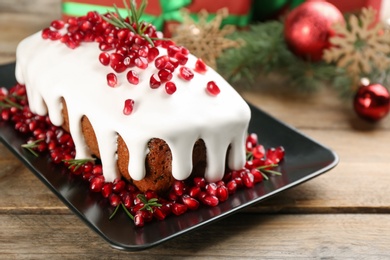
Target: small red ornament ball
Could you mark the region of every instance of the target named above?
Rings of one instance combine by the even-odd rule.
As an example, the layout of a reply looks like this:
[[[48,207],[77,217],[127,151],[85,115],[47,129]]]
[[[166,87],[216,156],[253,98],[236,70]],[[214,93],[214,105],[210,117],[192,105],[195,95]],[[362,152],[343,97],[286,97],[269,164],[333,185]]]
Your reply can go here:
[[[331,26],[337,22],[344,22],[343,14],[333,5],[325,1],[316,0],[318,1],[308,1],[300,5],[288,14],[284,24],[284,35],[286,42],[290,49],[295,55],[314,61],[322,60],[323,50],[330,47],[329,38],[335,34]]]
[[[389,92],[383,85],[379,84],[367,84],[369,85],[364,85],[359,88],[355,96],[354,101],[354,108],[356,113],[361,117],[367,120],[372,121],[377,121],[385,117],[388,113],[390,109],[390,96]]]

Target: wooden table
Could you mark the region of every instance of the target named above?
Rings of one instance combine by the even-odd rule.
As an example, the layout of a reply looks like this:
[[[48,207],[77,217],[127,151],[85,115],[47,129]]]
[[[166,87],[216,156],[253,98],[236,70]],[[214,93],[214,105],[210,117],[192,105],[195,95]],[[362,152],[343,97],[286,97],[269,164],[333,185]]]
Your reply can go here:
[[[73,214],[18,160],[0,143],[0,259],[30,258],[34,259],[113,258],[135,257],[145,259],[175,256],[179,258],[207,258],[224,259],[233,257],[253,259],[264,258],[280,259],[315,258],[381,259],[390,258],[390,197],[389,193],[390,177],[390,117],[375,125],[362,121],[355,116],[350,106],[351,102],[339,99],[336,94],[326,90],[310,96],[299,96],[267,90],[242,91],[245,98],[267,112],[334,150],[342,160],[336,168],[321,176],[285,192],[265,202],[206,227],[184,235],[148,250],[137,252],[123,252],[112,248]],[[23,38],[46,25],[60,14],[59,1],[40,0],[41,8],[37,8],[31,1],[16,1],[6,0],[0,6],[0,64],[14,61],[16,44]],[[279,79],[264,79],[263,85],[281,84]],[[30,4],[22,10],[21,2]]]

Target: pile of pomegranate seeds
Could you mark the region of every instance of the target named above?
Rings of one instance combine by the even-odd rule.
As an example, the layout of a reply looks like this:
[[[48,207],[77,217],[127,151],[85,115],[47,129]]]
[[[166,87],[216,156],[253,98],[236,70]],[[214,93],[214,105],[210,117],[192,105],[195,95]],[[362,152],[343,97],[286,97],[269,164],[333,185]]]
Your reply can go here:
[[[162,39],[160,34],[153,25],[142,22],[138,24],[132,24],[134,31],[127,28],[119,28],[105,20],[116,14],[111,13],[105,14],[104,18],[96,12],[88,12],[86,16],[76,17],[69,18],[66,22],[60,20],[56,20],[51,23],[51,26],[42,30],[42,38],[55,41],[59,40],[67,46],[72,49],[79,47],[82,43],[94,42],[98,43],[98,48],[102,51],[97,58],[103,66],[109,66],[114,71],[107,74],[107,85],[111,87],[115,87],[119,85],[117,74],[126,73],[126,77],[129,83],[135,85],[139,84],[139,76],[132,68],[136,67],[144,70],[152,63],[158,71],[150,75],[149,80],[149,84],[152,89],[156,89],[165,83],[165,90],[167,94],[171,95],[176,92],[176,84],[170,81],[177,68],[179,78],[188,81],[195,77],[192,69],[185,66],[188,60],[189,50],[184,47],[178,46],[171,40]],[[206,64],[200,59],[198,59],[193,70],[201,74],[205,74],[207,70]],[[216,96],[220,91],[215,82],[211,88],[207,83],[206,89],[212,96]],[[167,49],[167,55],[161,55],[158,47]],[[143,31],[142,35],[134,33],[136,31]],[[129,18],[125,18],[124,21],[129,24]],[[138,26],[142,28],[135,28]]]
[[[246,188],[253,188],[256,184],[268,178],[266,173],[279,174],[273,170],[284,157],[285,153],[283,147],[265,149],[258,141],[257,134],[249,134],[246,141],[247,159],[246,167],[241,170],[226,172],[223,179],[215,183],[209,183],[202,177],[198,177],[185,181],[176,181],[166,198],[160,197],[153,191],[148,191],[143,194],[133,185],[122,179],[117,179],[112,182],[106,182],[104,178],[101,165],[96,163],[91,159],[75,160],[75,149],[73,141],[69,133],[65,132],[62,128],[52,125],[48,117],[33,114],[28,107],[25,86],[18,84],[8,90],[0,87],[0,120],[8,122],[14,126],[15,130],[27,138],[27,142],[23,147],[35,153],[48,153],[53,163],[64,163],[70,170],[70,174],[79,175],[89,183],[90,190],[101,194],[115,210],[112,216],[114,216],[119,207],[123,208],[134,221],[135,225],[140,227],[154,219],[163,220],[170,214],[181,215],[188,211],[195,210],[203,206],[214,207],[227,200],[237,189]],[[132,100],[128,100],[129,107],[125,107],[126,113],[131,113],[133,104]]]

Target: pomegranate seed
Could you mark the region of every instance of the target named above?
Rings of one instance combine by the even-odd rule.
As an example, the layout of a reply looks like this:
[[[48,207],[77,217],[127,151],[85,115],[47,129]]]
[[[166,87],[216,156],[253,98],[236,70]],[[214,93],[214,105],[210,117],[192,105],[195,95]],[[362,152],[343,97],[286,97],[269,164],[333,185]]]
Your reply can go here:
[[[194,177],[193,181],[195,186],[201,188],[205,188],[206,186],[206,182],[205,178],[201,177]]]
[[[196,62],[195,64],[195,68],[194,70],[199,73],[202,74],[206,73],[207,69],[207,66],[203,60],[199,58]]]
[[[185,193],[186,187],[185,183],[182,181],[180,181],[176,180],[173,185],[173,189],[175,193],[177,196],[181,196]]]
[[[49,39],[50,34],[51,32],[50,28],[46,28],[42,30],[42,38],[45,39]]]
[[[104,184],[104,180],[102,178],[98,177],[94,177],[90,182],[90,190],[94,192],[101,192],[102,189]]]
[[[169,58],[169,62],[172,66],[173,65],[174,68],[177,68],[179,66],[179,62],[176,58],[172,57]],[[169,69],[171,71],[175,70],[171,68],[166,68]],[[166,67],[168,67],[167,64]]]
[[[259,159],[264,157],[265,153],[265,149],[263,145],[256,145],[252,150],[253,157]]]
[[[251,175],[252,174],[254,179],[254,183],[257,183],[262,182],[264,177],[263,176],[261,173],[258,169],[252,169],[251,171]]]
[[[165,56],[161,56],[155,59],[155,67],[160,70],[165,68],[166,64],[169,60],[168,56],[164,55]]]
[[[190,189],[188,193],[189,195],[190,196],[195,198],[198,197],[199,193],[201,192],[201,188],[199,187],[193,187],[191,188]]]
[[[139,56],[142,57],[147,58],[148,56],[148,54],[149,50],[147,46],[140,46],[138,52]]]
[[[148,60],[146,58],[142,57],[139,57],[135,59],[134,62],[136,66],[142,69],[146,69],[148,66]]]
[[[112,194],[112,190],[113,184],[111,183],[105,183],[102,188],[101,190],[103,197],[107,198]]]
[[[125,207],[127,208],[131,208],[133,205],[133,200],[131,195],[129,194],[131,193],[127,193],[122,197],[122,201]]]
[[[125,115],[129,115],[133,112],[134,106],[134,100],[130,99],[127,99],[126,101],[125,99],[123,112]]]
[[[258,141],[258,137],[257,134],[253,133],[252,133],[247,137],[246,141],[248,144],[248,142],[252,144],[253,147],[257,145]]]
[[[52,27],[57,30],[59,30],[63,28],[65,24],[65,22],[61,20],[55,20],[51,22],[51,27]]]
[[[152,76],[150,78],[150,86],[152,89],[156,89],[156,88],[160,87],[161,83],[160,79],[159,79],[158,75],[154,74],[152,74]]]
[[[132,70],[131,70],[127,73],[126,77],[127,75],[127,79],[129,82],[130,83],[134,85],[137,85],[139,82],[139,77],[136,71]]]
[[[176,53],[174,57],[177,59],[179,64],[181,65],[185,65],[187,63],[188,59],[189,58],[185,55],[179,52],[177,53]]]
[[[155,209],[154,207],[153,216],[156,218],[161,221],[162,219],[163,221],[166,217],[166,214],[165,213],[161,208],[157,207]]]
[[[183,66],[183,67],[180,68],[180,72],[179,76],[183,79],[188,81],[192,79],[194,76],[193,72],[188,68]]]
[[[148,61],[151,62],[159,55],[159,50],[157,48],[153,47],[149,49],[148,54]]]
[[[212,195],[206,195],[202,200],[203,203],[209,206],[214,207],[218,205],[219,203],[219,201],[217,197]]]
[[[179,47],[174,45],[170,45],[169,47],[168,45],[167,52],[169,57],[175,57],[176,53],[177,53],[181,50],[180,49]]]
[[[127,29],[120,29],[117,33],[117,37],[119,40],[123,40],[127,38],[129,33],[129,30]]]
[[[229,194],[232,194],[236,192],[238,184],[237,186],[237,184],[235,180],[231,180],[231,181],[227,183],[227,188],[229,192]]]
[[[243,175],[245,176],[242,177],[242,181],[244,185],[248,188],[252,188],[254,185],[254,177],[252,173],[249,172]]]
[[[165,89],[167,94],[171,95],[176,92],[177,89],[175,83],[168,81],[165,85]]]
[[[121,202],[121,201],[120,197],[116,194],[112,193],[109,197],[109,202],[112,207],[114,207],[118,206]]]
[[[188,195],[183,195],[182,198],[183,203],[188,207],[188,209],[192,210],[196,210],[199,206],[199,201]]]
[[[214,183],[211,183],[207,184],[205,188],[207,193],[210,195],[211,195],[215,196],[217,193],[217,188],[218,188],[216,184]]]
[[[92,174],[96,175],[100,175],[104,174],[102,172],[102,165],[94,165],[92,170]]]
[[[229,191],[227,187],[225,186],[220,186],[217,188],[217,192],[216,195],[220,202],[223,202],[227,200],[229,195]]]
[[[139,210],[135,215],[134,218],[134,222],[135,226],[139,227],[143,227],[145,225],[145,221],[143,216],[142,213],[141,214]]]
[[[219,88],[214,81],[211,81],[207,83],[207,85],[206,89],[209,94],[213,96],[217,96],[220,92],[220,89]]]
[[[176,215],[180,215],[184,214],[187,210],[188,209],[187,205],[182,204],[178,203],[173,203],[172,206],[172,213]]]
[[[116,193],[118,193],[124,190],[126,185],[126,183],[122,180],[116,180],[118,179],[114,180],[112,190]]]
[[[267,159],[271,161],[271,164],[276,164],[280,162],[284,157],[285,152],[283,147],[280,146],[275,149],[276,148],[271,148],[267,149],[266,155]]]
[[[100,61],[102,65],[107,66],[110,64],[110,54],[106,52],[102,52],[99,56],[99,61]]]
[[[190,52],[187,48],[183,47],[180,48],[181,53],[185,55],[185,56],[189,56],[188,55]]]
[[[169,70],[165,69],[161,69],[158,73],[158,75],[161,81],[163,82],[168,81],[172,79],[172,74]]]
[[[115,87],[117,84],[117,76],[113,73],[108,73],[107,76],[107,82],[108,86],[113,87]]]

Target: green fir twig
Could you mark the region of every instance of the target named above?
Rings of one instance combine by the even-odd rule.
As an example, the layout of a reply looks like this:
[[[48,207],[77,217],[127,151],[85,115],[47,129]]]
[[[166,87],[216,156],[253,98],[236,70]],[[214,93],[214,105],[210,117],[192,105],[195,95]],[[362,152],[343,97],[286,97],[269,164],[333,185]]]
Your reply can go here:
[[[43,139],[37,139],[39,140],[32,141],[25,144],[22,144],[21,147],[27,150],[32,153],[32,154],[36,157],[40,156],[38,154],[34,149],[38,147],[39,143],[43,141]]]
[[[75,159],[63,160],[63,162],[69,164],[68,169],[73,169],[71,170],[76,171],[82,166],[86,163],[89,162],[93,162],[96,160],[93,158],[86,158],[84,159]]]

